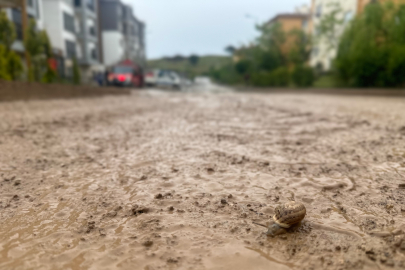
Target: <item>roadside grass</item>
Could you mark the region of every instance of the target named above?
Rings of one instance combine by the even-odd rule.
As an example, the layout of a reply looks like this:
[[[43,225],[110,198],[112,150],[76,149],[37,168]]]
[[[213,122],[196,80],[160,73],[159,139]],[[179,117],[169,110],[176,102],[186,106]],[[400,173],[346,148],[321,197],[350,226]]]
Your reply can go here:
[[[339,87],[339,83],[336,80],[333,75],[325,75],[320,77],[314,82],[313,87],[316,88],[334,88]]]

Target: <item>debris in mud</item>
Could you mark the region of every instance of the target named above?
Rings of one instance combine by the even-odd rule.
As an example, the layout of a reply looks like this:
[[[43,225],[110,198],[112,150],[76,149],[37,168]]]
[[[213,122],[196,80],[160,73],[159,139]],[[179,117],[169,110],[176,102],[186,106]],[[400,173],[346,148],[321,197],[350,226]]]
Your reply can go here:
[[[19,200],[19,196],[18,195],[14,195],[12,199],[15,200]]]
[[[142,206],[134,205],[131,210],[134,215],[136,216],[142,214],[147,213],[151,210],[150,209],[144,206]]]
[[[89,223],[88,221],[86,233],[90,233],[91,231],[95,229],[95,221],[90,221]]]
[[[169,258],[168,260],[167,258],[167,263],[178,263],[179,259],[178,261],[178,258]]]
[[[405,184],[400,184],[399,183],[398,188],[403,189],[405,189]]]
[[[14,186],[17,186],[21,184],[21,180],[17,180],[14,182]]]
[[[104,228],[99,228],[99,232],[100,236],[106,236],[106,232]]]

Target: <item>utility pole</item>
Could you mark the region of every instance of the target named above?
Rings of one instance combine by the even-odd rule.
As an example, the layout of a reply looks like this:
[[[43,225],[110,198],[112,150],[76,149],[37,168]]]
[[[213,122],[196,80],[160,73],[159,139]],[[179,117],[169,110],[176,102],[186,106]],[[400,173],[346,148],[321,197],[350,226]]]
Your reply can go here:
[[[26,39],[27,32],[28,26],[28,20],[27,11],[26,0],[20,0],[21,12],[22,25],[23,39],[23,43]],[[29,53],[28,52],[24,45],[24,47],[25,56],[26,60],[27,70],[29,70],[31,66],[31,62]]]

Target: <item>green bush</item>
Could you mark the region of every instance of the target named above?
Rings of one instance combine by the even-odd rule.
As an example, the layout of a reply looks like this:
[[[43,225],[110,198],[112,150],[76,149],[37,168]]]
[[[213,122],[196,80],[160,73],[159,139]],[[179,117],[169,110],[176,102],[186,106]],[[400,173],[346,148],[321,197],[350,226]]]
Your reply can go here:
[[[255,73],[252,76],[252,77],[251,81],[254,86],[263,87],[287,87],[289,84],[290,80],[290,76],[289,72],[287,68],[282,67],[270,72],[264,72],[266,71]]]
[[[275,70],[270,73],[271,76],[272,86],[282,87],[286,87],[289,85],[290,79],[290,74],[288,68],[284,67],[281,67]]]
[[[301,65],[297,65],[294,69],[292,73],[292,80],[295,85],[299,87],[309,87],[313,85],[315,79],[314,74],[314,72],[312,68]]]
[[[7,57],[7,71],[11,79],[14,80],[20,79],[22,75],[24,70],[21,59],[15,52],[11,51],[9,51]]]
[[[341,39],[335,64],[338,78],[348,85],[359,87],[393,87],[405,85],[405,19],[405,5],[399,5],[374,3],[367,6],[364,12],[354,20],[346,30]]]
[[[12,79],[11,76],[10,76],[7,68],[8,64],[7,50],[6,49],[3,45],[0,44],[0,79],[6,80],[10,80]]]
[[[73,61],[73,83],[77,85],[80,84],[81,80],[80,72],[78,64],[76,58],[74,58]]]

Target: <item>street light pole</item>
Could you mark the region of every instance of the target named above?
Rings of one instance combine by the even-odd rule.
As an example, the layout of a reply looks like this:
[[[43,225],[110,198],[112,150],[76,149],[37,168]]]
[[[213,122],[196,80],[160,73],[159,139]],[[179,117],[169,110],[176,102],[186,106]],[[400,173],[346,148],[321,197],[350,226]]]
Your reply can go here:
[[[22,25],[23,39],[23,44],[27,37],[28,21],[28,20],[26,4],[26,0],[20,0],[21,12]],[[30,56],[29,53],[25,47],[25,45],[24,44],[24,49],[26,61],[26,62],[28,73],[31,66]]]

